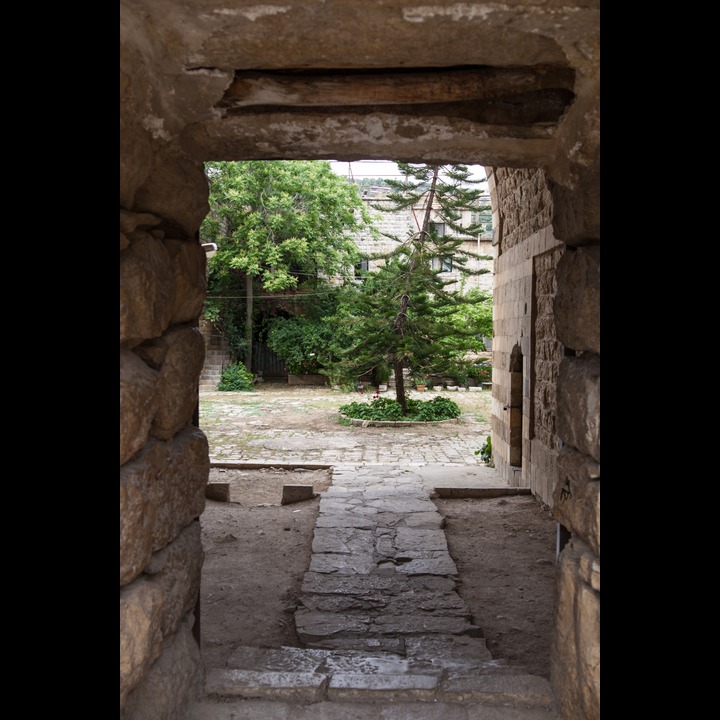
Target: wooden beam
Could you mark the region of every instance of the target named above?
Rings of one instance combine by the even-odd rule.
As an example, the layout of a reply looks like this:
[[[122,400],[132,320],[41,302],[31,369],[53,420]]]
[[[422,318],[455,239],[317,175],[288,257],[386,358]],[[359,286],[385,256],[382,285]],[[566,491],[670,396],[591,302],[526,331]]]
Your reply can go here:
[[[238,72],[225,94],[222,105],[231,108],[259,106],[313,107],[447,103],[475,101],[480,102],[498,101],[505,97],[551,89],[573,90],[574,72],[566,68],[546,67],[534,67],[526,69],[491,68],[448,70],[425,70],[418,72],[295,74],[278,73]]]

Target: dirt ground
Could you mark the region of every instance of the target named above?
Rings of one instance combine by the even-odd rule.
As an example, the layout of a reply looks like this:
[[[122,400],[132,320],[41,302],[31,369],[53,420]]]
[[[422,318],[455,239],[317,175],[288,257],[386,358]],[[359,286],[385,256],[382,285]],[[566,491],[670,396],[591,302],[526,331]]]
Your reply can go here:
[[[300,647],[294,628],[293,615],[303,576],[309,566],[314,525],[319,510],[319,497],[281,506],[282,484],[311,484],[318,493],[327,487],[329,473],[322,470],[289,471],[281,469],[241,470],[213,468],[211,480],[228,480],[231,484],[230,502],[208,500],[201,522],[205,558],[200,615],[203,658],[207,668],[222,666],[237,645],[272,647],[285,645]],[[470,609],[475,623],[482,628],[492,656],[526,668],[529,672],[548,678],[554,589],[556,526],[548,509],[528,495],[490,499],[434,499],[440,513],[445,519],[449,550],[459,570],[459,592]]]

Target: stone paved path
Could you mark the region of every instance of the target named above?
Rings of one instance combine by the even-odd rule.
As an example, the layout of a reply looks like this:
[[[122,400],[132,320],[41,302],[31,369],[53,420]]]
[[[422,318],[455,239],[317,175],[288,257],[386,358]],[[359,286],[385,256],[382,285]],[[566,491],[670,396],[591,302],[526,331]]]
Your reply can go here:
[[[395,429],[392,442],[377,443],[384,450],[371,454],[364,442],[361,450],[322,434],[310,443],[333,468],[332,486],[322,493],[314,534],[311,562],[303,582],[294,624],[304,648],[237,648],[226,667],[208,669],[204,698],[192,711],[187,720],[331,718],[355,718],[359,720],[446,720],[556,720],[548,681],[492,658],[479,627],[472,624],[470,612],[457,592],[458,571],[448,551],[442,520],[430,496],[439,488],[515,494],[491,467],[459,461],[468,458],[462,435],[442,438],[442,454],[426,436],[424,444],[433,462],[412,462],[402,454]],[[270,462],[302,462],[308,449],[308,435],[287,433],[270,454]],[[243,462],[260,462],[269,446],[260,442],[258,456]]]

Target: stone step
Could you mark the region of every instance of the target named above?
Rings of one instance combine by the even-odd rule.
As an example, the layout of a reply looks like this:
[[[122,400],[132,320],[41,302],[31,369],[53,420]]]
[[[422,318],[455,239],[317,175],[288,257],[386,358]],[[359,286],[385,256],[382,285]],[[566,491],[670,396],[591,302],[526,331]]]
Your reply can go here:
[[[183,720],[339,720],[345,718],[355,720],[451,720],[561,720],[554,710],[541,707],[502,706],[488,703],[459,703],[439,701],[431,703],[405,702],[367,702],[328,700],[305,704],[289,701],[279,701],[264,699],[223,699],[204,698],[188,709]]]
[[[303,703],[340,702],[379,703],[429,703],[482,704],[490,706],[551,709],[552,697],[549,682],[541,677],[530,675],[523,669],[507,665],[501,661],[487,660],[484,655],[473,658],[467,645],[453,648],[450,640],[441,648],[435,643],[440,639],[431,637],[425,646],[421,637],[413,647],[420,652],[416,658],[388,652],[345,651],[287,647],[275,648],[239,647],[232,655],[224,668],[210,669],[206,676],[205,696],[216,699],[247,698]],[[431,657],[433,648],[444,653]]]

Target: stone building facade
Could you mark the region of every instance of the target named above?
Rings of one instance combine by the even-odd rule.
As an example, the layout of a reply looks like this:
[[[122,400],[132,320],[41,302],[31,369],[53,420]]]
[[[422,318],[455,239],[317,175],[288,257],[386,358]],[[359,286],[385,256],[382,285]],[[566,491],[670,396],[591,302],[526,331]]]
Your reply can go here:
[[[423,6],[399,0],[371,3],[286,1],[281,5],[205,0],[120,0],[120,715],[123,720],[181,720],[201,690],[204,670],[198,642],[197,606],[203,558],[199,523],[209,474],[208,443],[198,426],[198,387],[205,347],[199,324],[205,292],[205,257],[197,234],[209,206],[203,163],[208,160],[305,159],[434,161],[484,165],[490,173],[495,233],[495,296],[493,434],[497,436],[496,463],[503,473],[552,503],[553,514],[569,538],[559,555],[551,681],[558,714],[564,720],[599,719],[599,414],[599,1],[495,4],[442,2]],[[299,92],[276,93],[278,76]],[[330,97],[327,82],[340,79],[339,90]]]
[[[363,198],[373,219],[374,225],[380,233],[379,238],[375,239],[365,236],[355,237],[355,243],[360,251],[364,253],[388,252],[395,245],[394,241],[385,237],[382,233],[402,239],[406,238],[408,233],[417,233],[424,217],[425,208],[421,206],[390,212],[379,210],[371,206],[381,206],[387,202],[383,189],[379,188],[374,191],[370,190]],[[446,287],[450,291],[460,290],[465,293],[473,288],[493,293],[493,265],[494,247],[492,241],[492,232],[474,236],[467,236],[467,240],[462,243],[459,250],[489,257],[483,261],[470,256],[465,267],[473,272],[483,269],[485,273],[463,277],[451,260],[442,276],[444,280],[453,281]],[[474,222],[472,208],[461,211],[460,225],[467,228]],[[488,195],[480,199],[479,207],[489,206],[491,200]],[[381,264],[382,260],[370,260],[367,267],[371,270]],[[430,222],[442,225],[441,220],[433,211]]]

